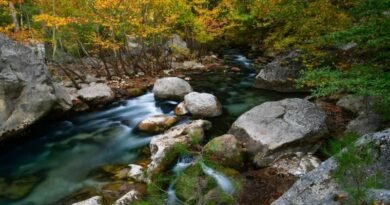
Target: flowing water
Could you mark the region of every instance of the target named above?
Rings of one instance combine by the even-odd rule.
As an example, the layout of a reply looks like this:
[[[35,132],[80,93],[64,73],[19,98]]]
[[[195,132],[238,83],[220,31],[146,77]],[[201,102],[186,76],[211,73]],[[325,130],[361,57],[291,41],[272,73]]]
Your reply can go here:
[[[134,129],[140,121],[152,115],[165,114],[171,114],[177,102],[169,101],[155,102],[153,94],[149,93],[139,97],[114,104],[110,107],[93,113],[83,115],[60,122],[44,122],[41,126],[41,130],[31,135],[28,140],[15,146],[0,149],[0,205],[41,205],[52,204],[82,188],[98,186],[105,182],[97,181],[89,174],[94,170],[105,165],[114,164],[128,164],[134,162],[139,156],[138,151],[149,144],[151,136],[140,133]],[[213,136],[226,133],[232,122],[241,114],[252,107],[266,101],[277,100],[288,96],[272,92],[254,89],[252,85],[255,75],[250,68],[250,61],[241,55],[231,54],[226,56],[227,61],[241,68],[246,72],[237,73],[227,72],[222,74],[218,72],[198,73],[191,74],[192,79],[191,84],[195,91],[213,93],[218,97],[223,105],[224,115],[220,117],[212,119],[213,128],[209,135]],[[224,176],[204,166],[205,173],[216,179],[222,188],[229,192],[231,186]],[[20,198],[23,194],[10,197],[14,192],[19,193],[29,189],[33,188],[27,195]],[[179,164],[174,169],[178,172],[184,169],[186,164]]]

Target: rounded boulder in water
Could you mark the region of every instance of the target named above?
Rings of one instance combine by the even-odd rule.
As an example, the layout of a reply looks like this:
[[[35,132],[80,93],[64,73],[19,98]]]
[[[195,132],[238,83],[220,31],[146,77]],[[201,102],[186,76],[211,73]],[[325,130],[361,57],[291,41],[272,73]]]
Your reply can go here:
[[[202,117],[216,117],[222,115],[222,108],[221,104],[217,98],[213,95],[212,94],[204,93],[193,92],[188,94],[184,97],[185,106],[192,115]]]
[[[186,81],[180,78],[176,77],[165,77],[167,78],[162,78],[157,80],[154,85],[153,90],[154,95],[156,99],[164,99],[179,100],[183,99],[185,95],[193,91],[193,90],[190,84]]]

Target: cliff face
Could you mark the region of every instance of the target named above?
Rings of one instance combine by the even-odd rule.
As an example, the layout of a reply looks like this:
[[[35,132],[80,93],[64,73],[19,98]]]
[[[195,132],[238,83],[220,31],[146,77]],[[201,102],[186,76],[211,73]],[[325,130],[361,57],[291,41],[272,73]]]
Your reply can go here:
[[[16,43],[4,36],[0,35],[0,141],[4,140],[4,134],[21,130],[32,124],[46,114],[55,107],[59,106],[63,109],[69,108],[69,98],[62,88],[55,84],[50,77],[47,67],[42,59],[32,48]]]

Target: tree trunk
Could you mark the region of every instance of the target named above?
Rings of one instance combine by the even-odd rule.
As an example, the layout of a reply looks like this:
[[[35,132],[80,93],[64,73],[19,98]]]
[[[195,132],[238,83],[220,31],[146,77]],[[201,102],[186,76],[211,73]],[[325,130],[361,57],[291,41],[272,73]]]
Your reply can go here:
[[[18,32],[20,29],[19,23],[17,18],[17,14],[14,4],[10,1],[8,1],[11,17],[14,24],[14,32]]]

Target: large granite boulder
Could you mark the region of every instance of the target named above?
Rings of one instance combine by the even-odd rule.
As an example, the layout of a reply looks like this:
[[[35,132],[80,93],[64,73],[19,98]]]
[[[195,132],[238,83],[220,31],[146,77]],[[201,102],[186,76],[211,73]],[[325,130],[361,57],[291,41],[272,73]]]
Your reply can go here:
[[[4,138],[4,134],[22,130],[41,118],[54,108],[66,109],[70,109],[71,105],[70,98],[62,88],[53,82],[46,66],[42,58],[37,55],[31,48],[14,42],[0,34],[0,141]]]
[[[300,71],[304,65],[297,60],[300,56],[299,52],[294,50],[285,54],[280,55],[276,57],[273,61],[264,66],[263,68],[256,77],[255,86],[257,88],[272,90],[280,92],[295,92],[308,91],[305,89],[297,89],[295,85],[295,81],[300,75]]]
[[[245,148],[254,156],[254,160],[257,165],[261,167],[268,165],[281,156],[298,152],[313,152],[319,147],[315,144],[327,133],[326,120],[326,116],[325,112],[312,103],[306,100],[295,98],[293,99],[288,99],[272,102],[267,102],[255,107],[242,115],[235,121],[229,131],[229,133],[235,135],[239,140],[243,142]]]
[[[214,117],[218,116],[222,114],[222,108],[221,104],[215,96],[211,94],[205,93],[191,92],[184,97],[184,102],[186,107],[191,114],[195,116],[204,117]]]
[[[327,204],[331,205],[354,204],[354,201],[342,190],[342,186],[336,182],[332,174],[338,166],[338,164],[334,157],[332,157],[324,162],[318,167],[301,178],[286,192],[278,199],[271,204],[274,205],[307,205],[305,204],[318,205]],[[389,183],[386,183],[390,177],[390,165],[389,161],[390,157],[390,129],[372,134],[363,135],[355,144],[355,146],[360,147],[371,144],[374,157],[373,163],[361,168],[367,177],[370,174],[381,173],[384,179],[381,186],[383,186],[381,190],[370,190],[366,193],[369,200],[373,200],[374,204],[388,204],[390,200],[389,187],[390,189]]]
[[[183,99],[185,95],[193,91],[193,90],[189,83],[182,79],[175,77],[165,77],[167,78],[162,78],[157,80],[154,85],[153,90],[153,91],[155,98],[160,99],[170,99],[174,100]]]

